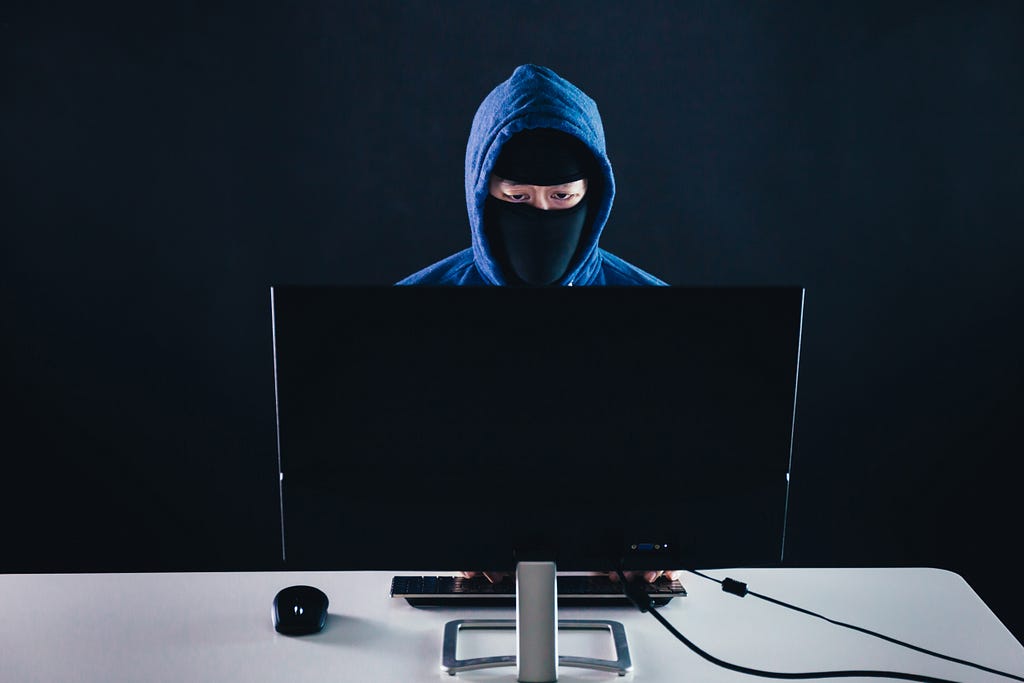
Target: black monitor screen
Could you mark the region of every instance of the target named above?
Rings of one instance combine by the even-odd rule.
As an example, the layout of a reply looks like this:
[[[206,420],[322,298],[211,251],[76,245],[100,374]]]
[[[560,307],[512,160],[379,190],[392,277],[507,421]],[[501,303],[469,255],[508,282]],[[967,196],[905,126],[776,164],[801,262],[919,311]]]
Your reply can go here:
[[[274,286],[272,298],[284,560],[288,567],[305,570],[512,570],[521,559],[552,559],[560,570],[592,571],[774,565],[782,559],[804,290],[798,287],[592,287],[586,288]]]

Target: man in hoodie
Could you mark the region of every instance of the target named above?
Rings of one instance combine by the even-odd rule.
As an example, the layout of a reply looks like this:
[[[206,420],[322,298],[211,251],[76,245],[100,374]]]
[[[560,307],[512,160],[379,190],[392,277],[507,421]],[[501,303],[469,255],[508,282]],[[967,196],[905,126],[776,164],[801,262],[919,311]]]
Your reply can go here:
[[[613,172],[607,155],[602,122],[595,101],[547,67],[528,64],[517,67],[509,79],[495,87],[481,103],[474,118],[465,155],[465,192],[473,245],[400,280],[397,285],[498,285],[517,286],[663,285],[667,283],[599,247],[599,239],[610,214],[615,190]]]
[[[602,122],[595,101],[547,67],[528,64],[517,67],[510,78],[493,89],[479,106],[473,121],[465,158],[465,191],[473,245],[402,279],[397,285],[492,285],[523,286],[663,285],[667,283],[597,246],[614,199],[614,179],[606,148]],[[628,572],[652,582],[662,575],[678,579],[679,571]],[[486,576],[492,582],[509,578],[507,573],[466,571],[464,577]]]

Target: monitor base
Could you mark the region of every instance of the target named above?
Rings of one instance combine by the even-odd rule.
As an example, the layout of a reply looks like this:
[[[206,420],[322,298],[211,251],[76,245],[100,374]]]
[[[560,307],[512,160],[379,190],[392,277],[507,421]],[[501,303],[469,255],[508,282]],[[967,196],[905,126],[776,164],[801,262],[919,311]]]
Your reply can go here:
[[[447,622],[445,627],[442,651],[442,670],[453,676],[462,671],[504,666],[516,666],[516,655],[502,655],[461,660],[456,658],[456,648],[459,631],[463,629],[516,629],[516,621],[512,619],[460,619]],[[616,654],[616,660],[562,655],[558,655],[558,665],[593,669],[616,673],[621,677],[633,669],[624,627],[621,622],[606,620],[595,620],[559,619],[558,626],[559,630],[566,629],[606,630],[612,637]]]

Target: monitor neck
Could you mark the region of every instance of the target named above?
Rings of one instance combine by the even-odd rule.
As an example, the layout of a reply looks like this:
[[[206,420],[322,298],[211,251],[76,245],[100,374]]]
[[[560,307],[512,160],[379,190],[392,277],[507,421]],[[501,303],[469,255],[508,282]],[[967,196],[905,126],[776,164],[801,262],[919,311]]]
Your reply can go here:
[[[516,566],[516,659],[519,683],[549,683],[558,679],[558,646],[557,583],[556,564],[552,561],[519,561]]]

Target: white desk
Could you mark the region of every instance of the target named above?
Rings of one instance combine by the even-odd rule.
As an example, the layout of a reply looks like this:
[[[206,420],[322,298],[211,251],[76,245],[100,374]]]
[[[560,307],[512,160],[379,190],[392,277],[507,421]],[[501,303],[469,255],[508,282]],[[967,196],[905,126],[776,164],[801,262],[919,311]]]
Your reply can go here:
[[[451,677],[440,670],[443,625],[452,619],[513,617],[513,609],[414,607],[388,596],[391,572],[329,573],[243,573],[0,575],[0,683],[97,681],[180,682],[274,681],[317,682],[515,681],[514,667],[471,671]],[[959,575],[938,569],[901,569],[738,569],[706,573],[747,582],[750,590],[935,651],[1024,676],[1024,648]],[[718,584],[690,574],[682,575],[689,597],[676,599],[659,611],[680,631],[707,652],[728,662],[775,671],[878,669],[920,673],[969,683],[1011,680],[932,657],[747,596],[742,598],[722,592]],[[601,671],[561,667],[559,681],[765,681],[717,667],[690,651],[650,615],[619,607],[560,609],[560,618],[614,619],[625,624],[634,670],[623,678]],[[271,623],[271,602],[279,589],[296,584],[310,584],[325,590],[331,601],[326,629],[313,636],[289,637],[276,634]],[[476,632],[460,643],[459,658],[514,653],[511,632]],[[600,633],[562,634],[559,649],[565,655],[609,657],[611,648]],[[884,679],[847,678],[829,680],[876,681]]]

